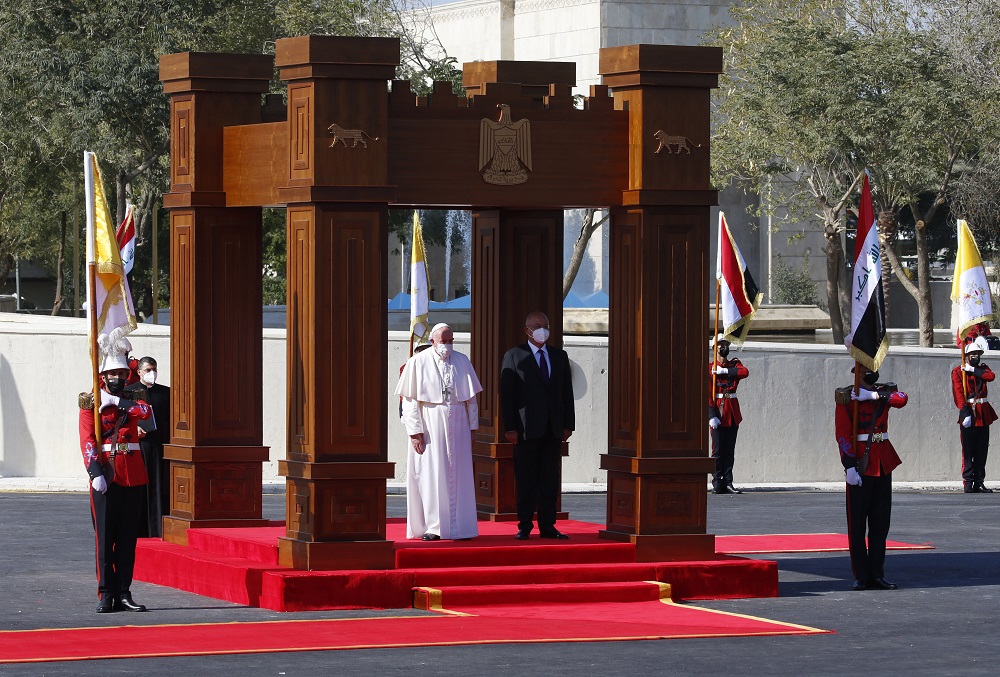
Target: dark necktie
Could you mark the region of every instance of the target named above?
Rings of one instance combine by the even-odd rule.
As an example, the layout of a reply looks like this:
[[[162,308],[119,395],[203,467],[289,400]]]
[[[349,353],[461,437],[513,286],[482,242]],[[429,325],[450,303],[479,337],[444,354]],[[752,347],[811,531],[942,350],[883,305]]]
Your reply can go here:
[[[539,350],[539,365],[541,376],[543,383],[548,384],[550,378],[550,374],[547,362],[544,351]]]

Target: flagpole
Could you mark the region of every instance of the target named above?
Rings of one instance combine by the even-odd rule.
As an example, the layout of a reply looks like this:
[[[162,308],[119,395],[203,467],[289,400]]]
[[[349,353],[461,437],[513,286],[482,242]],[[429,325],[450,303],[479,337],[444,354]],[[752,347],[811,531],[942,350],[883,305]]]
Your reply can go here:
[[[716,406],[716,397],[717,379],[716,368],[718,360],[718,335],[720,308],[720,298],[721,282],[717,277],[715,305],[715,325],[713,337],[713,362],[712,377],[711,400],[712,406]]]
[[[87,301],[90,330],[90,353],[92,366],[93,400],[93,412],[96,448],[99,453],[103,443],[100,413],[100,400],[99,368],[100,354],[97,339],[98,311],[95,307],[96,293],[96,266],[94,222],[94,178],[92,164],[92,154],[84,151],[84,169],[86,224],[86,240],[88,275],[87,280]]]
[[[852,428],[853,432],[852,441],[852,446],[855,450],[855,458],[857,458],[856,449],[857,451],[857,443],[859,420],[859,401],[856,399],[853,402],[853,423]],[[854,375],[855,373],[854,391],[855,397],[859,396],[859,389],[862,367],[860,363],[855,361]]]

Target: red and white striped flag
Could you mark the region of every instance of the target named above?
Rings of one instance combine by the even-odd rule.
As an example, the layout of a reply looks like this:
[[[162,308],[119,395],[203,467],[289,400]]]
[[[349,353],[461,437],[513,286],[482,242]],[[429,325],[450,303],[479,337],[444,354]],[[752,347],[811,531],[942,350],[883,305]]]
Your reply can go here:
[[[845,340],[845,344],[856,361],[872,371],[877,371],[888,351],[889,345],[886,329],[885,309],[882,284],[881,250],[867,172],[864,177],[858,218],[853,273],[851,319],[850,332]]]
[[[133,268],[135,251],[136,237],[133,206],[128,204],[126,214],[122,222],[118,227],[116,231],[116,239],[119,247],[121,259],[124,268],[124,272],[127,276]]]
[[[722,333],[733,342],[738,344],[744,341],[749,330],[750,322],[754,317],[763,296],[751,275],[728,227],[724,214],[720,210],[719,219],[719,233],[717,267],[717,279],[720,284],[719,307],[716,312],[721,312]]]

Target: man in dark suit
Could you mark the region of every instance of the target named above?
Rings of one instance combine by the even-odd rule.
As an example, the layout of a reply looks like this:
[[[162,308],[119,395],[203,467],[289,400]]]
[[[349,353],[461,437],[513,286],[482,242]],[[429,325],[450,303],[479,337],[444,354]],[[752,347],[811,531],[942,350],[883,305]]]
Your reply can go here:
[[[565,350],[545,345],[549,337],[549,320],[544,313],[535,310],[526,318],[524,330],[528,341],[509,350],[503,358],[500,385],[503,424],[506,439],[514,445],[514,465],[518,519],[517,540],[527,540],[533,527],[533,516],[537,509],[539,531],[542,538],[565,539],[569,537],[555,529],[557,499],[560,491],[561,447],[575,428],[574,400],[569,359]]]
[[[138,360],[136,370],[140,382],[126,388],[132,392],[139,391],[143,393],[143,398],[152,408],[153,416],[139,424],[139,442],[147,471],[146,499],[143,510],[144,517],[140,525],[140,537],[161,537],[162,516],[170,514],[170,480],[169,461],[164,460],[164,445],[170,442],[170,388],[157,383],[157,361],[148,355]]]

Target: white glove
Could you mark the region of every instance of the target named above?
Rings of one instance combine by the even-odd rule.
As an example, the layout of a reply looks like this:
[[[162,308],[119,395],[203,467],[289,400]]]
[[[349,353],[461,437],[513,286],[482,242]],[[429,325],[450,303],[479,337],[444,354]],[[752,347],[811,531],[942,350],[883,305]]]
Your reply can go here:
[[[970,373],[974,373],[976,370],[976,368],[969,364],[963,364],[962,369],[964,371]]]
[[[728,375],[729,369],[725,367],[717,366],[714,369],[714,373],[717,375]]]
[[[118,396],[111,395],[102,389],[100,390],[101,400],[101,409],[110,406],[118,406],[120,399]]]
[[[968,428],[972,426],[972,417],[970,416],[966,416],[962,421],[962,427],[967,428]]]
[[[864,389],[860,389],[856,394],[852,389],[851,394],[851,399],[857,401],[873,401],[879,399],[879,395],[877,391],[873,391]]]
[[[106,479],[102,474],[92,480],[91,485],[94,490],[99,492],[103,494],[107,491],[108,487]]]
[[[846,470],[846,480],[847,484],[857,486],[862,486],[862,479],[855,467],[851,467]]]
[[[709,423],[710,428],[714,429],[718,428],[721,422],[719,418],[715,417],[711,417],[713,418],[710,418]]]

